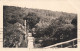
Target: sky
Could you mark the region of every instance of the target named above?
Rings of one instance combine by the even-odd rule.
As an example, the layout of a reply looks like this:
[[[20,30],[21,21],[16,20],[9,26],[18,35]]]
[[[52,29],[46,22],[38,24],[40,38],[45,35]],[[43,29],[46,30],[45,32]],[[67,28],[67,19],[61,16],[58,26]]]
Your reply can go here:
[[[75,7],[77,3],[78,5],[78,2],[74,0],[4,0],[3,3],[5,5],[14,6],[23,7],[30,8],[43,9],[55,11],[59,11],[62,12],[60,11],[64,12],[73,13],[77,13],[77,8]],[[75,3],[76,3],[76,4],[75,5]]]

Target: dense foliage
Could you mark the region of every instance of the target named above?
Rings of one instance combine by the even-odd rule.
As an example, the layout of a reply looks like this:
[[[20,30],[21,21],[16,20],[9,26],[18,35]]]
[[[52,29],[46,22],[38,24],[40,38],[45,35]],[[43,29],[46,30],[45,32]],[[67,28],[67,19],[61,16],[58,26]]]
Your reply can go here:
[[[62,12],[53,11],[47,10],[35,9],[27,8],[23,8],[11,6],[4,6],[3,9],[3,24],[4,28],[3,26],[4,32],[4,47],[13,47],[12,43],[13,44],[14,44],[13,42],[19,41],[17,42],[22,42],[22,40],[24,40],[23,35],[25,33],[20,32],[18,29],[17,25],[14,24],[18,23],[22,25],[23,27],[24,25],[24,19],[26,19],[28,24],[29,24],[29,27],[31,31],[34,27],[36,29],[35,32],[36,34],[34,35],[33,33],[33,37],[34,36],[36,40],[35,39],[35,44],[40,41],[37,39],[40,39],[44,41],[40,42],[42,45],[43,46],[47,46],[45,45],[46,43],[49,45],[54,43],[50,43],[48,44],[48,42],[51,42],[49,41],[57,43],[59,40],[59,42],[67,40],[74,38],[77,38],[77,14]],[[22,37],[23,39],[19,38]]]

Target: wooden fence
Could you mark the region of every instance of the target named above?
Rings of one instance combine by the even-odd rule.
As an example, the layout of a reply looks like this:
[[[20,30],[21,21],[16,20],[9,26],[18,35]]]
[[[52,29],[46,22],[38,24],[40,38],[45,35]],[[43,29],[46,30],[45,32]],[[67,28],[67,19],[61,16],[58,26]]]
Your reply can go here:
[[[52,45],[45,47],[43,48],[75,48],[77,45],[77,38],[67,41],[59,43]]]

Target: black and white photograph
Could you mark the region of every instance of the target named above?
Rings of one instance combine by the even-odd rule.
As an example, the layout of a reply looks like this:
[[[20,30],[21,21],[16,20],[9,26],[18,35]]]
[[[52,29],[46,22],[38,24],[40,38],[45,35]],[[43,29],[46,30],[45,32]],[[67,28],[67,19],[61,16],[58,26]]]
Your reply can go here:
[[[40,8],[34,8],[34,7],[33,8],[30,8],[25,5],[25,7],[20,7],[21,6],[3,5],[3,48],[47,48],[48,49],[48,48],[77,48],[77,45],[78,43],[77,43],[77,20],[78,18],[77,18],[78,16],[77,16],[77,13],[73,12],[73,9],[75,11],[75,9],[73,8],[69,10],[69,8],[67,6],[64,6],[65,9],[62,11],[62,10],[61,11],[56,10],[54,7],[51,8],[51,6],[54,6],[54,5],[47,4],[50,5],[50,6],[45,6],[46,4],[43,5],[45,9],[43,9],[43,7],[40,7]],[[64,5],[65,3],[60,7],[61,9],[63,8],[62,6]],[[68,9],[67,13],[66,11],[63,11]],[[57,8],[59,9],[58,6],[55,6]],[[72,11],[72,12],[68,12],[68,11]],[[45,1],[45,2],[48,2],[48,1]],[[39,7],[39,6],[36,6],[36,7]],[[51,8],[50,10],[49,8]],[[52,11],[51,9],[53,9]],[[42,0],[41,0],[42,1]],[[60,2],[60,1],[59,1]],[[43,3],[44,3],[44,2]],[[51,2],[52,3],[52,2]],[[54,2],[53,2],[54,3]],[[57,2],[56,2],[57,3]],[[61,3],[62,3],[62,2]],[[67,4],[66,4],[67,5]],[[62,8],[61,7],[62,7]],[[48,8],[48,9],[47,9]]]

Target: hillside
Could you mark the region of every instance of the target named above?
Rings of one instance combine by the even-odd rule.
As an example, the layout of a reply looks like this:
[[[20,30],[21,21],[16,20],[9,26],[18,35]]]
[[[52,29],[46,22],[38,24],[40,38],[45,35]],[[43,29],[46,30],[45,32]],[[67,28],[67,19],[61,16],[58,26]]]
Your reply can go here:
[[[63,34],[62,39],[68,40],[69,39],[76,38],[77,36],[77,14],[72,13],[60,12],[47,10],[39,9],[25,8],[18,7],[12,6],[4,6],[3,9],[3,24],[4,28],[3,26],[4,32],[3,31],[4,35],[4,40],[9,42],[9,41],[14,34],[16,35],[16,37],[19,37],[17,41],[19,41],[20,37],[21,36],[17,36],[20,34],[22,37],[23,35],[22,34],[25,34],[23,33],[18,31],[17,29],[18,27],[14,24],[18,23],[22,25],[23,27],[24,25],[24,19],[28,20],[28,22],[30,30],[32,30],[35,26],[36,30],[36,35],[32,35],[36,38],[41,38],[41,37],[46,40],[43,41],[47,42],[45,41],[49,39],[45,39],[48,37],[49,38],[54,38],[52,39],[57,38],[61,39],[59,38],[61,38],[61,34],[62,36]]]

